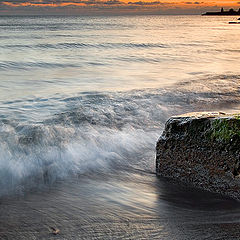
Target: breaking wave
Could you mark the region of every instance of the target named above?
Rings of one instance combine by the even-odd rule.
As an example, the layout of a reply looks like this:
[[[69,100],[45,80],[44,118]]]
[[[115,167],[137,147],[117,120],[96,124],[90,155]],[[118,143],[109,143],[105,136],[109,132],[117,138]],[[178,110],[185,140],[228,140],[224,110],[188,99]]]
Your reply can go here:
[[[73,96],[55,96],[48,98],[25,99],[2,102],[0,110],[1,119],[0,124],[0,195],[12,193],[21,193],[32,188],[45,186],[70,176],[76,176],[87,172],[120,170],[126,167],[154,171],[154,150],[156,141],[160,134],[166,120],[169,116],[190,111],[213,110],[222,110],[239,105],[239,99],[238,76],[222,76],[211,76],[193,81],[187,81],[176,84],[173,88],[143,90],[124,92],[83,92]],[[229,86],[230,80],[232,84]]]

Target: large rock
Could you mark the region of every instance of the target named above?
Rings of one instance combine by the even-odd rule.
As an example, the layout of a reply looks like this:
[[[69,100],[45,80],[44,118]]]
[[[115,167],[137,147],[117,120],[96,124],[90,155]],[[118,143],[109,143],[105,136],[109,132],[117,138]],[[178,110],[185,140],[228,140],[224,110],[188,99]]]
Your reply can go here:
[[[167,121],[164,132],[157,142],[156,151],[156,166],[157,174],[166,177],[187,183],[199,188],[229,196],[234,198],[240,200],[240,114],[229,114],[218,112],[220,113],[194,113],[173,117]]]

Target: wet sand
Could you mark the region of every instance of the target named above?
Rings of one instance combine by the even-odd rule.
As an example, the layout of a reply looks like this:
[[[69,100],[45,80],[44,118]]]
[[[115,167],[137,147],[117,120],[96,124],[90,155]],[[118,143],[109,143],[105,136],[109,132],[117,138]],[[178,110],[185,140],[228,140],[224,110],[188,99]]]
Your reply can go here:
[[[2,198],[0,205],[0,239],[126,239],[183,239],[237,239],[240,235],[240,203],[214,194],[196,190],[156,177],[154,173],[134,170],[129,174],[123,171],[100,174],[90,174],[82,175],[77,178],[55,184],[47,189],[32,191],[23,196]],[[56,235],[53,234],[52,227],[61,231]]]

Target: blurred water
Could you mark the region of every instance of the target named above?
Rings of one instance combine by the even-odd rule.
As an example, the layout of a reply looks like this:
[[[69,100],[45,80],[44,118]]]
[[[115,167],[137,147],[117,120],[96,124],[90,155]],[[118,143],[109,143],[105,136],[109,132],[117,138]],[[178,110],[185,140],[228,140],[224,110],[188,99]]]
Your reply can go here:
[[[115,91],[144,88],[157,88],[187,79],[193,79],[207,75],[232,74],[239,74],[239,33],[240,29],[236,26],[227,24],[233,17],[214,17],[210,18],[198,16],[154,16],[108,17],[2,17],[0,19],[0,64],[1,84],[0,95],[2,100],[21,98],[32,96],[51,96],[55,94],[76,94],[83,91],[102,91],[111,90]]]
[[[200,233],[208,227],[204,239],[235,239],[238,232],[228,235],[239,222],[239,205],[232,201],[213,195],[173,186],[155,177],[155,144],[169,116],[192,111],[235,110],[239,109],[239,51],[240,47],[238,26],[227,24],[231,17],[170,16],[93,17],[0,17],[0,193],[1,199],[0,236],[4,239],[23,239],[50,238],[49,223],[65,229],[60,239],[97,238],[107,239],[118,238],[145,239],[149,238],[164,239],[203,239]],[[223,231],[222,224],[226,227]]]

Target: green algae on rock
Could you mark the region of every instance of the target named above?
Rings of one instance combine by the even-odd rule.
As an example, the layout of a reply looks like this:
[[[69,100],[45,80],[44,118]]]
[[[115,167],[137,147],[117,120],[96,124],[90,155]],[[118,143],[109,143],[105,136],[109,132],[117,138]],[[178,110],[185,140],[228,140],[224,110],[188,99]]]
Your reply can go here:
[[[185,182],[202,189],[227,195],[236,199],[240,200],[240,119],[239,114],[229,114],[221,112],[213,113],[203,112],[201,113],[191,113],[170,118],[167,122],[162,135],[157,142],[156,151],[156,166],[157,174],[162,176],[171,178]]]
[[[239,117],[235,117],[231,118],[225,118],[215,119],[217,120],[213,121],[212,128],[212,139],[214,139],[218,141],[222,141],[227,142],[234,138],[235,137],[240,137],[240,121]]]

